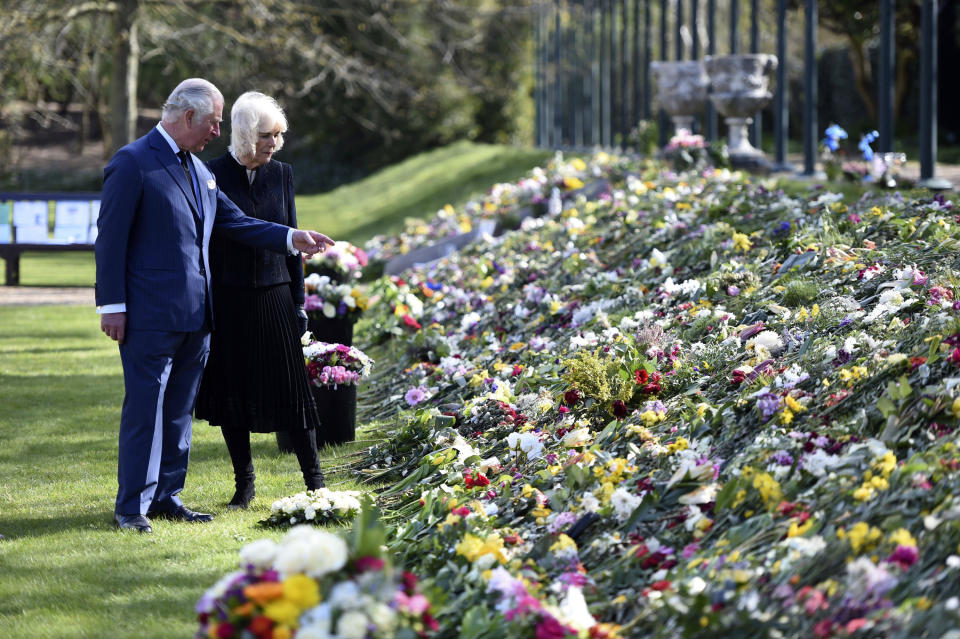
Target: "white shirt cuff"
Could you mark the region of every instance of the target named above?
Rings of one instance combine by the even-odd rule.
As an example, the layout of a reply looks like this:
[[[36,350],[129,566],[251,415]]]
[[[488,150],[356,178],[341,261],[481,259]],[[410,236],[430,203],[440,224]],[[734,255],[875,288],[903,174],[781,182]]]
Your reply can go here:
[[[289,255],[298,255],[299,251],[293,247],[293,236],[295,229],[289,228],[287,236],[287,249]]]
[[[114,304],[110,304],[99,306],[97,308],[97,313],[102,314],[126,312],[126,307],[125,303],[116,303]]]

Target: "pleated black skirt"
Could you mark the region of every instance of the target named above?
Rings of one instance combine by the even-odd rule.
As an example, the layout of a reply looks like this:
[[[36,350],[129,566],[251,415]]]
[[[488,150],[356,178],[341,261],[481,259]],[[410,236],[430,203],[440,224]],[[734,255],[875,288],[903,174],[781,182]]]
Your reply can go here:
[[[288,284],[254,289],[221,286],[216,289],[214,296],[215,329],[211,336],[210,355],[203,374],[195,409],[196,417],[217,426],[265,433],[319,427],[316,403],[310,389],[303,357],[295,308]]]

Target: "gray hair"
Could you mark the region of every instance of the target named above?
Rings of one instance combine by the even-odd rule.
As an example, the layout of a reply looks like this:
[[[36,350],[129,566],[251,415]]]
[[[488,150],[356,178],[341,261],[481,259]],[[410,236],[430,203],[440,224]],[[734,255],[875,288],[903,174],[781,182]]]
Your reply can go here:
[[[281,107],[273,98],[257,91],[249,91],[241,95],[234,104],[231,110],[231,143],[229,149],[238,160],[246,160],[255,156],[258,137],[261,131],[271,131],[278,126],[281,134],[287,130],[287,120]],[[283,145],[283,136],[279,135],[274,151],[279,151]]]
[[[223,102],[223,96],[216,86],[203,78],[191,78],[183,81],[172,91],[162,108],[162,120],[169,123],[177,121],[185,111],[192,110],[201,118],[214,112],[214,102]]]

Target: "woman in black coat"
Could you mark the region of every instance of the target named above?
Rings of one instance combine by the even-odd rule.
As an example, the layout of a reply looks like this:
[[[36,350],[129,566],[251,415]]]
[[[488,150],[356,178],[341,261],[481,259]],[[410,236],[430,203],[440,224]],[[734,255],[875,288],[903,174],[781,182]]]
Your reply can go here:
[[[306,372],[300,338],[306,327],[302,262],[300,256],[250,248],[215,233],[209,247],[215,324],[211,337],[210,353],[198,394],[195,416],[220,427],[234,468],[236,491],[228,506],[246,509],[255,494],[250,432],[288,432],[308,490],[325,485],[317,454],[316,431],[320,424]],[[208,163],[221,190],[249,216],[293,227],[297,225],[291,166],[271,158],[281,148],[288,121],[276,101],[259,92],[246,92],[238,98],[231,111],[231,144],[228,152]]]

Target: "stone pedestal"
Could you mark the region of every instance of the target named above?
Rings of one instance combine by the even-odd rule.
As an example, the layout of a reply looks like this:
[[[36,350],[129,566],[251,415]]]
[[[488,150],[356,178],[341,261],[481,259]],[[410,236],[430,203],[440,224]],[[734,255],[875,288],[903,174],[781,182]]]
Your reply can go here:
[[[710,81],[702,61],[655,61],[650,63],[650,67],[655,76],[657,88],[657,104],[671,117],[675,130],[683,129],[692,131],[695,118],[701,114],[706,103],[707,91]]]
[[[713,105],[724,118],[728,128],[728,152],[732,165],[754,170],[769,171],[769,165],[762,151],[752,146],[749,140],[748,127],[753,121],[753,115],[766,106],[772,97],[769,87],[769,76],[777,68],[777,57],[767,54],[740,54],[721,56],[706,56],[705,64],[712,88],[709,98]]]

